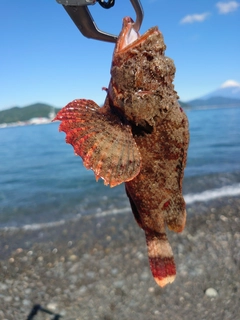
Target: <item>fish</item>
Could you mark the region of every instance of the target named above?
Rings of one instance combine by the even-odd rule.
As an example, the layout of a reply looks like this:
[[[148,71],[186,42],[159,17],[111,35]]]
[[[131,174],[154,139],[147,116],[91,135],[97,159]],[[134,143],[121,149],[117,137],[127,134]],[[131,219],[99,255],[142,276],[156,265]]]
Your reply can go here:
[[[124,17],[123,25],[115,46],[110,73],[111,77],[103,107],[99,107],[93,100],[83,99],[75,99],[60,110],[54,120],[61,120],[59,130],[66,132],[66,142],[73,146],[75,154],[81,157],[86,168],[94,171],[96,179],[102,178],[105,185],[112,187],[124,183],[126,191],[135,220],[145,234],[150,268],[153,276],[157,284],[162,287],[173,282],[176,276],[176,267],[172,249],[167,238],[166,227],[175,232],[183,231],[186,221],[186,206],[182,193],[182,183],[187,160],[187,153],[189,142],[188,118],[178,103],[179,98],[173,84],[176,69],[173,60],[165,56],[166,47],[162,34],[157,27],[152,27],[142,35],[134,30],[133,21],[130,17]]]

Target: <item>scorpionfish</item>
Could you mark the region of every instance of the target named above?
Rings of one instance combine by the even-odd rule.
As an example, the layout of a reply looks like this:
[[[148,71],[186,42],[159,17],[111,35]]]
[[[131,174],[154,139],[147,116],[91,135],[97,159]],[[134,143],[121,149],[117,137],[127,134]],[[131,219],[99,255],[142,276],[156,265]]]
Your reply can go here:
[[[100,107],[92,100],[81,99],[72,101],[59,112],[54,120],[61,120],[59,130],[66,132],[66,142],[72,144],[76,155],[81,156],[85,167],[94,171],[97,180],[102,177],[105,184],[112,187],[125,182],[126,191],[134,216],[138,224],[145,232],[150,267],[155,281],[162,287],[174,281],[176,274],[176,268],[172,250],[166,234],[165,226],[176,232],[181,232],[184,228],[186,220],[186,208],[182,193],[182,184],[189,140],[188,121],[186,116],[178,102],[178,96],[174,88],[173,81],[175,73],[174,61],[164,55],[166,48],[162,34],[157,27],[153,27],[141,36],[133,29],[133,20],[126,16],[123,20],[123,26],[117,41],[114,51],[111,69],[111,77],[104,106]]]

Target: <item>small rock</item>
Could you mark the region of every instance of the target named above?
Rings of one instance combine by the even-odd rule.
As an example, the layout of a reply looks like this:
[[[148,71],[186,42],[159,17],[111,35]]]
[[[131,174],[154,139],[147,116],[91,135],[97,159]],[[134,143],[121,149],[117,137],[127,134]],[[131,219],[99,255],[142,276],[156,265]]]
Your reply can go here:
[[[143,260],[145,257],[145,255],[141,252],[137,252],[137,254],[136,255],[139,260]]]
[[[60,294],[62,290],[61,291],[61,287],[60,289],[59,287],[55,289],[55,292],[58,294]]]
[[[47,309],[51,309],[49,310],[55,311],[56,310],[58,306],[57,303],[48,303],[47,305]]]
[[[228,218],[223,215],[220,215],[220,219],[224,222],[228,221]]]
[[[124,283],[124,281],[120,280],[116,281],[112,284],[117,288],[119,288],[123,287]]]
[[[31,288],[27,288],[25,291],[25,294],[28,295],[32,292],[32,289]]]
[[[69,260],[72,261],[76,261],[77,260],[77,256],[73,254],[69,256]]]
[[[118,273],[118,269],[117,268],[113,268],[111,271],[112,275],[116,275]]]
[[[26,299],[23,299],[22,304],[25,306],[29,306],[31,303],[31,301]]]
[[[141,280],[143,280],[144,281],[149,279],[149,272],[145,271],[140,275]]]
[[[206,296],[210,297],[214,297],[218,296],[218,292],[213,288],[208,288],[205,292]]]
[[[28,257],[27,256],[23,256],[25,257],[20,258],[22,262],[27,262],[28,261]]]
[[[87,292],[87,287],[85,286],[81,286],[78,292],[80,293],[78,294],[85,294],[86,290]]]
[[[86,276],[92,279],[94,279],[95,275],[95,272],[89,271],[87,273],[86,271]]]
[[[12,297],[10,296],[5,296],[4,299],[5,302],[11,302],[12,301]]]
[[[148,288],[149,293],[153,293],[155,291],[154,287],[149,287],[149,290]]]
[[[77,262],[76,264],[75,262],[69,270],[70,273],[74,273],[78,271],[79,269],[80,271],[80,263]]]
[[[5,290],[8,288],[7,284],[3,283],[0,282],[0,291]]]

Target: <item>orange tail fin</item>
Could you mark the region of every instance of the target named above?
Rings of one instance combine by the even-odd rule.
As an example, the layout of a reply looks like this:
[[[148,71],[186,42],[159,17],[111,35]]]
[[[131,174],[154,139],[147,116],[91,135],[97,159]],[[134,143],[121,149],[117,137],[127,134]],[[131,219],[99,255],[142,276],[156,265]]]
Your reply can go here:
[[[159,286],[164,287],[165,285],[174,281],[176,274],[176,269],[172,250],[170,245],[168,241],[166,233],[158,233],[149,231],[145,231],[147,245],[148,251],[149,262],[152,273],[155,280]]]

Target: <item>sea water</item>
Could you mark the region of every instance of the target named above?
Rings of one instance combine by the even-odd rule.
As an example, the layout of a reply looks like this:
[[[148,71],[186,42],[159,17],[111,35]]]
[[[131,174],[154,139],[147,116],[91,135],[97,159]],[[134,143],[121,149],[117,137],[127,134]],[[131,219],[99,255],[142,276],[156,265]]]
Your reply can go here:
[[[65,143],[65,133],[58,133],[59,122],[45,125],[32,126],[8,127],[0,130],[0,228],[13,227],[51,225],[79,217],[82,215],[116,213],[130,210],[128,200],[125,194],[124,184],[113,188],[104,185],[102,181],[96,183],[93,172],[84,168],[80,157],[74,155],[72,146]],[[187,205],[197,201],[208,201],[219,197],[240,195],[240,108],[229,107],[212,109],[187,111],[190,129],[190,142],[187,165],[185,172],[183,191]]]

